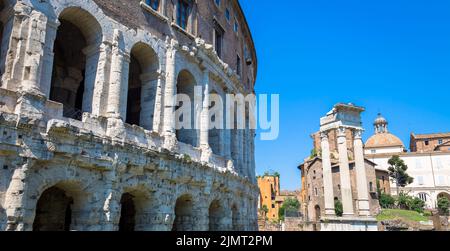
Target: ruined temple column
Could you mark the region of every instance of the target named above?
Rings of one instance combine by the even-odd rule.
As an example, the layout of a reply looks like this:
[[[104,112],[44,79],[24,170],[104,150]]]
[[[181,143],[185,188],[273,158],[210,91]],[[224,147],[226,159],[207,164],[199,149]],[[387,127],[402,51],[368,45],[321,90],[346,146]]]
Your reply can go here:
[[[333,217],[335,214],[334,195],[333,186],[332,171],[331,166],[330,149],[328,135],[326,132],[321,132],[321,146],[322,150],[323,172],[324,193],[325,203],[325,215]]]
[[[362,216],[370,216],[369,196],[367,184],[368,184],[367,179],[365,166],[364,159],[364,152],[362,138],[362,130],[354,130],[354,147],[355,161],[356,183],[358,197],[358,201],[359,215]]]
[[[127,101],[128,81],[128,71],[130,60],[130,56],[125,53],[120,47],[120,40],[122,39],[122,35],[120,31],[116,29],[114,32],[114,39],[112,51],[111,68],[111,73],[109,90],[108,101],[108,112],[109,116],[113,118],[125,120],[126,118]]]
[[[339,165],[340,173],[341,187],[343,210],[343,216],[353,216],[354,214],[352,193],[351,184],[349,165],[349,161],[347,144],[346,133],[346,127],[339,127],[337,130],[337,139],[339,155]]]

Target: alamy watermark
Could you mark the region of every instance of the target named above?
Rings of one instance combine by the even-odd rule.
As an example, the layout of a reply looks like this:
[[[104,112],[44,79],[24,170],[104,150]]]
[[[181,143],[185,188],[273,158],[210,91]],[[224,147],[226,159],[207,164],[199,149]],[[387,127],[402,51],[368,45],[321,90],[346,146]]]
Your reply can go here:
[[[209,126],[208,130],[244,130],[246,129],[258,131],[260,136],[260,140],[267,141],[275,140],[279,137],[280,123],[279,94],[262,94],[256,95],[252,94],[248,95],[238,94],[226,94],[222,95],[211,93],[204,95],[202,86],[195,86],[194,93],[188,94],[177,94],[174,100],[176,108],[175,110],[176,130],[202,130],[202,121],[205,121],[206,115]]]

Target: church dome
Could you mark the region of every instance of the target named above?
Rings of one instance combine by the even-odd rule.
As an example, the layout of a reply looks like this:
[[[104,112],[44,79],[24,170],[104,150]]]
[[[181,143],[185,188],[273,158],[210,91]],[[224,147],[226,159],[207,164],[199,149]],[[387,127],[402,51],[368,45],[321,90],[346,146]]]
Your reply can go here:
[[[388,132],[388,122],[380,113],[376,119],[375,120],[374,124],[375,134],[366,141],[365,147],[368,148],[394,147],[404,147],[404,145],[402,141],[396,136]]]
[[[390,133],[386,132],[387,133],[378,133],[374,135],[368,139],[365,145],[366,148],[371,148],[390,147],[403,147],[404,145],[402,141],[396,136]]]

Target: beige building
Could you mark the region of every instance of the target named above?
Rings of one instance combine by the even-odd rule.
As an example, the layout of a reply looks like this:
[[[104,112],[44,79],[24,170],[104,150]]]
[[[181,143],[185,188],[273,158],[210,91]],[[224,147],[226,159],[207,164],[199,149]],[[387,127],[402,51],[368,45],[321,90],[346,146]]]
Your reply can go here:
[[[209,113],[214,103],[209,94],[216,94],[223,98],[229,94],[253,94],[257,68],[257,59],[252,37],[238,0],[223,1],[207,0],[198,1],[182,0],[173,1],[109,0],[0,0],[0,230],[22,231],[69,230],[106,231],[157,230],[161,231],[180,230],[257,230],[257,210],[258,188],[256,182],[254,156],[254,131],[247,127],[240,129],[209,129],[218,120]],[[199,101],[190,105],[191,115],[179,116],[175,111],[189,102],[179,100],[180,96]],[[247,110],[246,119],[253,117]]]
[[[387,120],[380,115],[374,122],[375,128],[375,134],[365,143],[365,152],[366,158],[377,164],[377,168],[387,171],[389,167],[388,161],[392,156],[396,155],[400,156],[408,167],[407,173],[414,178],[414,182],[402,190],[425,201],[428,208],[432,209],[436,207],[437,197],[444,196],[450,198],[450,154],[444,146],[448,143],[448,134],[422,134],[418,135],[412,134],[410,143],[412,152],[407,152],[402,141],[397,137],[389,132]],[[391,185],[391,192],[395,195],[397,190],[395,182],[390,179]]]

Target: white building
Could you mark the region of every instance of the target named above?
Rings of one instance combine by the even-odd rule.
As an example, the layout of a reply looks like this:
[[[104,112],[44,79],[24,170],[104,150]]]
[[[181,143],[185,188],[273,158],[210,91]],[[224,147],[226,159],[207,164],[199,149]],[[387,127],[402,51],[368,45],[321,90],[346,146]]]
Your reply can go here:
[[[365,145],[365,152],[366,158],[377,164],[379,169],[386,170],[389,168],[388,160],[395,155],[400,156],[408,167],[407,173],[414,178],[414,182],[402,190],[425,201],[427,208],[432,209],[436,207],[438,197],[443,196],[450,198],[450,153],[438,151],[422,152],[407,152],[402,141],[397,137],[388,131],[388,122],[380,115],[374,122],[375,130],[375,135],[368,139]],[[393,194],[397,194],[396,184],[391,181],[391,190]]]

